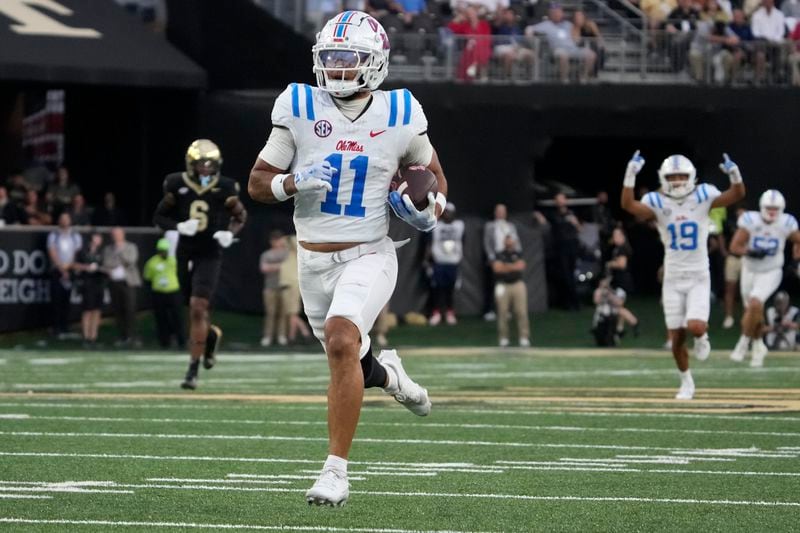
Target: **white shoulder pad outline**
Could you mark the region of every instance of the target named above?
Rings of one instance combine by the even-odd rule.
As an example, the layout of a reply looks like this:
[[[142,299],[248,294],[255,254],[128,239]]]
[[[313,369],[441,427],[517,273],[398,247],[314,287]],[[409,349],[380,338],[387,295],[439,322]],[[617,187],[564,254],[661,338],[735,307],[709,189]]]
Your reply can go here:
[[[414,129],[416,134],[421,134],[427,131],[428,123],[421,105],[407,88],[392,90],[388,92],[389,104],[389,114],[387,123],[387,127],[391,127],[410,126]]]
[[[747,211],[740,216],[737,221],[737,227],[749,231],[753,228],[760,219],[760,213],[756,211]]]
[[[310,85],[299,83],[291,83],[287,87],[278,97],[275,102],[271,116],[273,125],[288,127],[291,122],[295,120],[315,120],[314,91]]]
[[[660,194],[656,191],[652,191],[644,195],[641,200],[641,203],[648,207],[655,212],[659,209],[663,209],[663,201]]]

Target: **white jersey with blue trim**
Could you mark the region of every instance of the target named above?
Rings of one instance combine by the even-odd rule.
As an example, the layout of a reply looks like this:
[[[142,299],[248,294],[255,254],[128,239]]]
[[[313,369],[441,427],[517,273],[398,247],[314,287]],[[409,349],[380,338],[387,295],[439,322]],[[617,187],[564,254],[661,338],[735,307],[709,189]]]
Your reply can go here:
[[[329,94],[315,87],[303,84],[291,84],[276,100],[272,113],[273,126],[288,128],[294,138],[296,149],[290,172],[327,160],[338,170],[331,181],[333,188],[331,192],[322,191],[317,195],[295,195],[294,221],[299,241],[312,242],[370,242],[386,237],[389,224],[387,198],[390,182],[413,138],[427,131],[427,120],[419,103],[407,89],[372,92],[370,102],[359,117],[351,121],[337,107]]]
[[[711,222],[709,214],[713,200],[722,193],[711,184],[700,184],[688,195],[678,200],[659,192],[651,192],[642,197],[641,202],[655,213],[660,236],[665,250],[664,266],[665,276],[671,273],[708,271],[709,265],[707,241]]]
[[[753,272],[763,272],[775,269],[781,269],[784,264],[784,251],[786,240],[793,232],[798,230],[798,223],[794,216],[784,213],[773,223],[766,223],[758,211],[747,211],[739,217],[736,225],[749,233],[748,249],[763,250],[768,254],[760,259],[748,257],[744,258],[744,267]]]

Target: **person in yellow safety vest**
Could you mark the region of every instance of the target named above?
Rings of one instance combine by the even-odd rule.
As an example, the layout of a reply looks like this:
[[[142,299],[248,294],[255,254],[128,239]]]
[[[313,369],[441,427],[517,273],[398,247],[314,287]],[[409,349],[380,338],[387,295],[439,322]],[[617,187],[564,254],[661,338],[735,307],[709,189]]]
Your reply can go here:
[[[174,335],[178,349],[184,349],[186,345],[186,337],[182,312],[182,301],[177,273],[177,261],[175,256],[169,254],[170,246],[168,239],[162,238],[156,244],[157,254],[151,257],[145,264],[143,275],[150,287],[159,343],[163,348],[169,348],[171,337]]]

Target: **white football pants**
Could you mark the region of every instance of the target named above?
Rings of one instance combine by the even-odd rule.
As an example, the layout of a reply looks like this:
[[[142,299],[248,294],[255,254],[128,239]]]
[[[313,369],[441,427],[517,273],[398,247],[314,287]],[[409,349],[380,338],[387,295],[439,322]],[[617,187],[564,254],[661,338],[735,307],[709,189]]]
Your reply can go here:
[[[662,302],[664,310],[666,325],[668,329],[675,329],[686,328],[688,320],[698,320],[708,323],[710,311],[710,271],[706,271],[679,273],[671,273],[665,276],[662,287]]]

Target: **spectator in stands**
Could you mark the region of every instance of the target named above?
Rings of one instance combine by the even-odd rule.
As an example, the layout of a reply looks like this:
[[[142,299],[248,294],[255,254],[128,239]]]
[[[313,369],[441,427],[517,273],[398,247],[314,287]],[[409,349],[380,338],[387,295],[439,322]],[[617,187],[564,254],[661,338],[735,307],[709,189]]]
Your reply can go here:
[[[79,284],[81,289],[82,303],[81,325],[84,344],[84,348],[93,348],[97,346],[97,340],[102,311],[105,288],[106,276],[100,267],[102,259],[103,236],[98,232],[93,232],[90,237],[88,245],[82,249],[78,255],[76,269],[80,274]]]
[[[68,211],[71,207],[73,203],[74,197],[81,193],[80,187],[70,181],[70,174],[68,168],[62,165],[57,170],[56,181],[49,186],[47,192],[50,196],[52,200],[54,211],[54,215],[58,216],[61,212]]]
[[[578,233],[581,228],[581,223],[573,212],[568,208],[566,195],[559,193],[554,197],[556,209],[551,215],[548,220],[551,230],[553,240],[558,279],[555,280],[559,288],[558,293],[563,307],[569,310],[579,310],[579,305],[575,275],[575,269],[580,248]]]
[[[663,28],[665,22],[670,13],[677,7],[677,0],[641,0],[640,7],[647,17],[647,21],[650,29],[654,30]]]
[[[479,16],[488,20],[494,20],[499,17],[503,10],[508,7],[510,3],[509,0],[457,0],[450,3],[458,6],[462,6],[468,4],[476,8]]]
[[[498,254],[492,264],[495,277],[495,293],[497,312],[497,323],[500,348],[509,346],[509,321],[512,312],[517,323],[519,342],[520,347],[526,347],[530,346],[527,287],[523,279],[523,274],[527,264],[522,258],[519,243],[512,235],[506,235],[503,250]]]
[[[754,37],[750,26],[742,9],[733,9],[733,19],[729,26],[729,30],[738,37],[738,42],[734,45],[727,45],[733,55],[731,67],[731,79],[735,82],[739,77],[739,72],[742,66],[748,64],[755,64],[756,79],[762,79],[764,76],[766,57],[763,50],[754,48]]]
[[[785,51],[783,44],[787,28],[784,14],[774,6],[774,0],[762,0],[762,5],[753,14],[751,18],[751,27],[754,38],[763,43],[766,63],[771,63],[773,76],[779,79],[781,75],[782,67],[786,62]],[[756,82],[764,82],[764,78],[757,78]]]
[[[695,80],[703,82],[710,81],[707,76],[708,58],[713,66],[713,81],[719,84],[724,83],[729,77],[732,61],[732,54],[724,46],[736,45],[738,38],[728,29],[729,18],[719,7],[717,0],[707,0],[704,5],[694,38],[690,46],[689,59],[692,76]]]
[[[443,312],[447,325],[455,325],[457,321],[454,309],[454,293],[459,277],[459,266],[463,258],[464,221],[455,219],[456,214],[455,205],[448,201],[437,225],[432,231],[429,254],[432,260],[432,297],[433,307],[429,322],[430,326],[436,326],[441,322]]]
[[[366,12],[383,24],[383,19],[388,16],[396,14],[402,11],[403,7],[397,2],[393,0],[366,0],[365,11]]]
[[[593,20],[587,18],[584,11],[578,9],[573,14],[572,38],[579,47],[591,49],[595,54],[597,58],[593,75],[596,76],[598,70],[604,65],[605,51],[603,38],[598,26]]]
[[[66,339],[69,323],[70,299],[73,283],[72,276],[78,253],[83,245],[81,235],[72,229],[69,213],[62,213],[58,219],[58,227],[47,236],[47,248],[52,270],[51,275],[51,302],[53,306],[54,332],[59,339]]]
[[[739,5],[740,5],[744,12],[746,17],[750,19],[756,10],[760,8],[762,4],[762,0],[743,0],[745,1],[738,0]]]
[[[487,294],[485,294],[484,311],[484,319],[488,321],[494,320],[496,316],[493,310],[493,305],[494,299],[491,295],[494,285],[494,279],[492,266],[498,254],[504,249],[506,236],[511,235],[516,243],[521,243],[515,225],[507,220],[507,207],[503,204],[497,204],[494,209],[494,219],[484,225],[483,240],[483,246],[486,259],[487,270],[484,277]]]
[[[71,217],[74,225],[79,226],[87,226],[91,224],[91,215],[93,211],[90,207],[86,206],[85,200],[82,194],[78,194],[73,197],[71,209],[69,211]]]
[[[694,6],[690,0],[678,0],[678,5],[668,16],[664,28],[669,37],[668,42],[671,64],[674,71],[679,72],[686,66],[688,52],[700,19],[700,13]]]
[[[457,78],[463,81],[486,80],[488,76],[487,68],[492,54],[491,27],[486,20],[479,18],[477,9],[469,5],[457,11],[455,17],[447,26],[455,35],[465,36],[462,42],[464,46],[459,46],[461,53],[458,65]]]
[[[511,8],[504,8],[498,17],[496,26],[494,28],[494,55],[500,62],[506,79],[513,79],[513,68],[515,63],[526,69],[528,79],[532,79],[532,66],[535,60],[535,52],[526,45],[523,32],[519,24],[516,12]]]
[[[800,309],[790,304],[790,299],[789,294],[785,291],[779,291],[775,296],[773,300],[773,306],[766,309],[765,343],[770,350],[795,350],[797,342],[798,329],[800,326]]]
[[[108,272],[110,280],[109,287],[111,295],[111,300],[119,331],[119,338],[115,345],[119,346],[130,346],[136,344],[135,332],[136,312],[136,290],[142,283],[137,263],[139,254],[137,245],[126,240],[125,231],[120,227],[115,227],[110,230],[112,242],[104,248],[102,256],[102,268]]]
[[[286,239],[283,233],[277,229],[270,233],[269,242],[270,248],[262,253],[260,260],[260,270],[264,276],[263,299],[265,313],[261,346],[266,347],[271,346],[274,338],[280,346],[284,346],[288,344],[287,330],[289,319],[286,309],[287,303],[284,296],[285,288],[280,277],[282,263],[287,259],[289,253]]]
[[[186,343],[186,335],[182,310],[183,304],[177,272],[177,261],[175,255],[170,253],[170,243],[168,239],[162,238],[157,241],[156,246],[157,253],[145,263],[143,271],[143,278],[150,283],[151,295],[159,345],[163,348],[170,348],[171,338],[175,337],[177,349],[185,349]]]
[[[548,45],[558,66],[559,80],[563,83],[569,82],[569,72],[570,60],[574,59],[582,63],[579,76],[580,81],[586,81],[594,71],[597,55],[590,49],[579,47],[572,38],[572,23],[564,18],[564,13],[560,4],[552,2],[548,12],[548,20],[527,27],[525,31],[526,35],[539,34],[545,36]]]
[[[34,162],[27,167],[23,173],[23,177],[29,188],[34,190],[38,193],[44,192],[47,184],[51,182],[53,178],[52,174],[45,164],[38,162]]]
[[[608,195],[606,191],[599,191],[596,196],[596,203],[592,206],[591,213],[591,221],[598,225],[599,239],[604,243],[609,240],[616,225],[616,222],[608,206]]]
[[[33,190],[29,190],[27,194],[25,203],[22,209],[25,213],[27,224],[32,225],[50,225],[52,222],[52,217],[48,211],[47,207],[40,202],[38,194]]]
[[[114,193],[110,192],[105,192],[103,199],[103,205],[94,211],[93,223],[98,226],[116,226],[124,224],[124,216],[117,206]]]
[[[27,216],[24,210],[19,208],[15,203],[10,200],[7,190],[4,186],[0,186],[0,227],[15,224],[23,224],[27,223]]]
[[[595,312],[593,316],[592,331],[598,346],[617,346],[625,330],[625,325],[628,324],[633,328],[634,336],[638,336],[638,320],[632,312],[625,307],[625,303],[627,296],[625,290],[620,287],[614,287],[609,277],[600,280],[598,286],[593,293],[593,301],[595,305]]]
[[[7,179],[6,187],[9,198],[17,207],[22,207],[24,204],[28,193],[29,187],[22,174],[18,173],[14,173]]]

